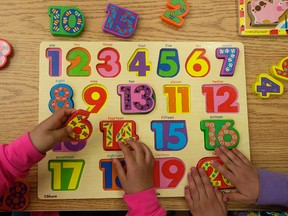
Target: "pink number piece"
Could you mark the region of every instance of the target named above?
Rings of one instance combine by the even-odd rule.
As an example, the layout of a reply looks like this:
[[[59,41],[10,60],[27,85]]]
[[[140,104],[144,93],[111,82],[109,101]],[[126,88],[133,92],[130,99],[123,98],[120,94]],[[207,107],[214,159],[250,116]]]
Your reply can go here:
[[[9,42],[5,40],[0,38],[0,68],[4,67],[5,66],[7,62],[7,58],[12,52],[12,47]]]
[[[98,54],[98,60],[101,60],[106,62],[97,64],[96,68],[99,74],[104,77],[115,77],[120,73],[121,69],[121,65],[119,61],[120,60],[120,56],[117,50],[112,48],[103,48]]]

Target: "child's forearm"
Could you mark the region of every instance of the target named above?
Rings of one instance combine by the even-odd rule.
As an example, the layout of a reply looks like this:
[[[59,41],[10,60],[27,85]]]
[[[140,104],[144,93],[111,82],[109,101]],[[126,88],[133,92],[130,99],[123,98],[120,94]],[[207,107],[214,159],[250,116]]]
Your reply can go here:
[[[0,195],[7,191],[12,184],[13,184],[16,177],[20,178],[24,178],[28,175],[29,171],[32,166],[40,161],[45,155],[38,152],[38,151],[34,146],[31,141],[28,132],[26,134],[14,141],[8,145],[0,145],[0,180],[1,178],[0,185]]]
[[[157,199],[155,188],[152,188],[145,191],[133,194],[124,195],[124,199],[127,204],[129,208],[129,210],[126,216],[166,216],[166,212],[164,208],[159,205],[158,198]]]
[[[288,206],[288,174],[282,173],[273,172],[268,170],[258,169],[258,171],[260,179],[260,194],[258,200],[256,204],[259,205],[277,205]]]

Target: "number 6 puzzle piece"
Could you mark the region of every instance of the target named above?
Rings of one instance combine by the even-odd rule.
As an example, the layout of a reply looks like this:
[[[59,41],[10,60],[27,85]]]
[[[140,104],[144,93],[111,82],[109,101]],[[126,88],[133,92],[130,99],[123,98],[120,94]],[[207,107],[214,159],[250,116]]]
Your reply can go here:
[[[67,121],[65,125],[68,126],[72,127],[73,130],[72,131],[69,136],[73,139],[76,140],[87,140],[91,135],[93,130],[92,125],[88,120],[87,120],[90,114],[90,112],[83,110],[77,110],[77,111],[72,114],[72,115]]]
[[[16,179],[15,183],[13,185],[9,190],[10,191],[6,193],[2,196],[0,196],[0,210],[9,211],[21,211],[25,209],[28,206],[29,202],[28,196],[30,189],[30,184],[24,179]]]
[[[12,52],[12,48],[11,44],[7,41],[3,39],[0,38],[0,69],[6,65],[8,58],[8,57]]]
[[[228,189],[235,188],[224,176],[211,165],[211,160],[217,161],[219,164],[223,165],[224,163],[217,157],[205,157],[203,158],[198,161],[197,166],[198,169],[202,168],[206,171],[207,175],[209,178],[212,185],[213,186],[217,187],[220,189]]]

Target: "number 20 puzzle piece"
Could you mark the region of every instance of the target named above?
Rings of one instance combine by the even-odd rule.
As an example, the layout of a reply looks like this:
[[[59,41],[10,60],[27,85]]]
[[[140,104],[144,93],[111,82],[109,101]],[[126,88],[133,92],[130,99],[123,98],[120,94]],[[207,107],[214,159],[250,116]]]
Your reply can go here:
[[[5,40],[0,38],[0,69],[6,65],[8,58],[7,60],[8,56],[12,53],[12,47],[9,42]]]
[[[92,125],[88,120],[87,120],[90,114],[90,112],[83,110],[77,110],[77,111],[73,113],[71,117],[67,120],[66,125],[72,127],[72,132],[70,133],[70,137],[75,140],[84,140],[88,139],[91,135],[93,130]]]

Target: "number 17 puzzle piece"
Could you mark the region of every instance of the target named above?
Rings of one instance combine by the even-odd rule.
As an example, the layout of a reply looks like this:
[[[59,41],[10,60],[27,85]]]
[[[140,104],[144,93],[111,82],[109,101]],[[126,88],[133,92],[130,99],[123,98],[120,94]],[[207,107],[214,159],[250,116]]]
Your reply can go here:
[[[5,40],[0,38],[0,69],[6,65],[8,56],[12,53],[12,47],[9,42]]]

